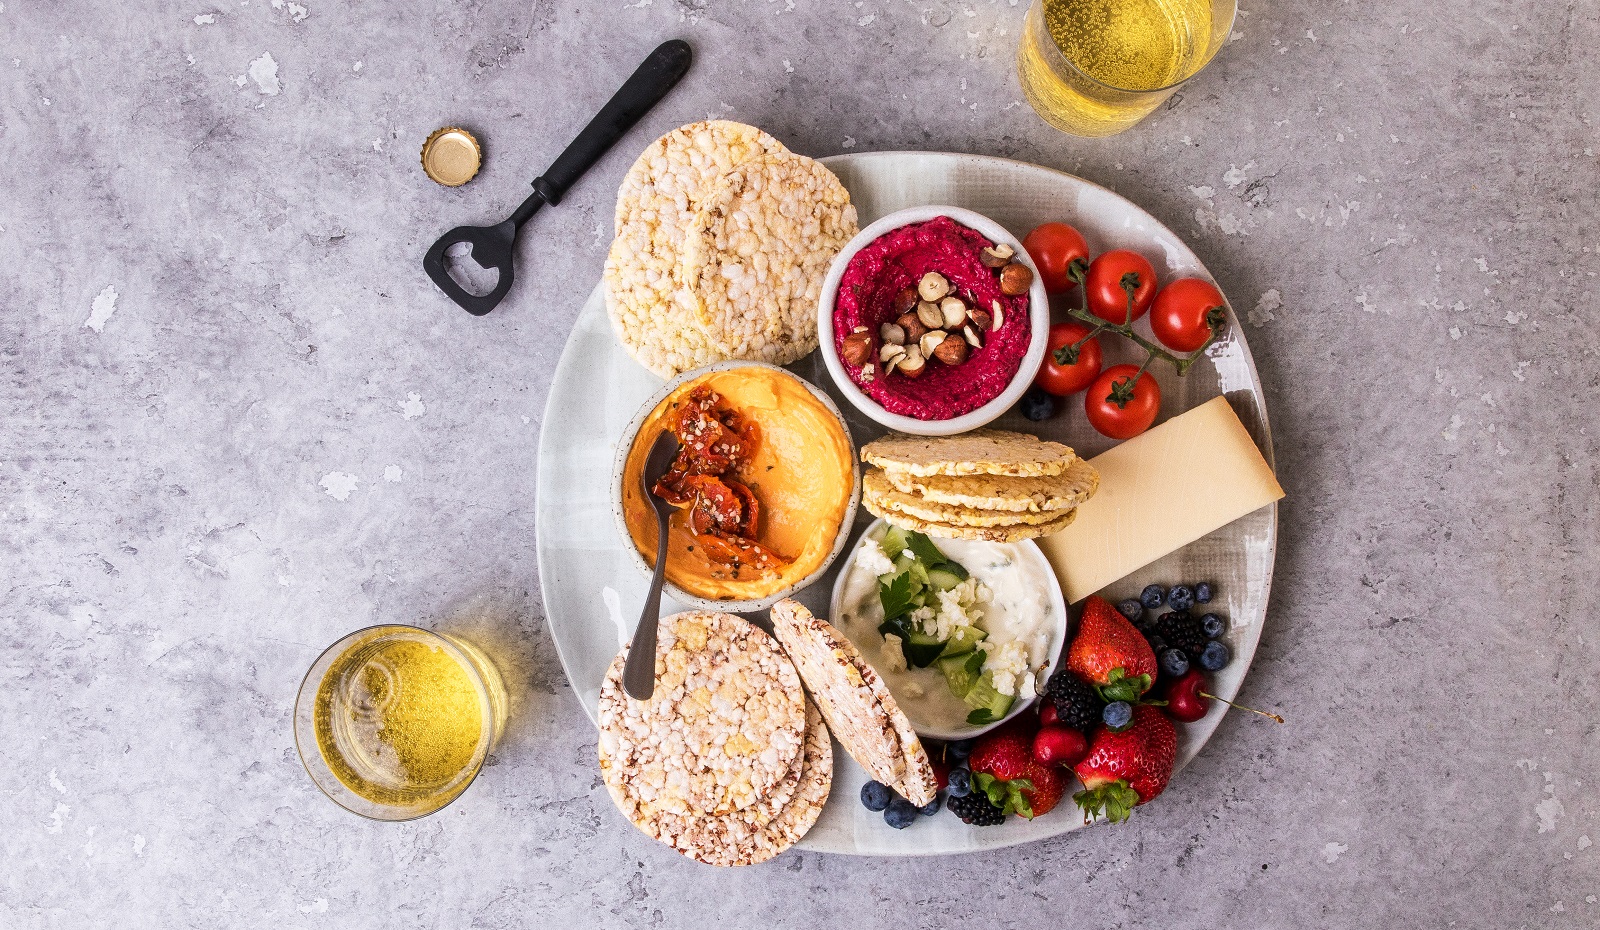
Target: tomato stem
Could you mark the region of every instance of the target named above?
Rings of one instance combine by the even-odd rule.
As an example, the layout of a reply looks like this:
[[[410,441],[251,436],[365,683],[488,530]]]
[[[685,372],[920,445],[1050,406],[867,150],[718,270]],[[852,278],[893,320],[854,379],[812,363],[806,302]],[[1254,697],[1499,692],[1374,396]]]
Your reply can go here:
[[[1111,331],[1128,339],[1147,351],[1147,356],[1139,371],[1141,375],[1153,360],[1159,358],[1173,365],[1180,376],[1184,375],[1191,366],[1202,357],[1213,344],[1219,340],[1226,327],[1226,315],[1221,307],[1211,308],[1206,318],[1211,330],[1206,342],[1193,352],[1182,356],[1176,355],[1134,331],[1131,326],[1133,292],[1139,286],[1137,273],[1130,272],[1123,277],[1122,286],[1129,296],[1128,320],[1122,324],[1113,323],[1079,308],[1069,308],[1067,312],[1074,319],[1091,326],[1091,332],[1075,345],[1074,349],[1105,331]],[[1136,375],[1130,382],[1129,394],[1131,398],[1131,383],[1138,381]],[[1134,279],[1131,290],[1128,281],[1129,277]]]

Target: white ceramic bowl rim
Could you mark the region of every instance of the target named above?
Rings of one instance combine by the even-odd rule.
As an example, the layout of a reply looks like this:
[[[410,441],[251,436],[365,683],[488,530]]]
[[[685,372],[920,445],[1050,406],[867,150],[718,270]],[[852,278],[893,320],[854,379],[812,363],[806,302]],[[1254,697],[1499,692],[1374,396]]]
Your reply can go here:
[[[1032,540],[1019,540],[1024,551],[1045,566],[1046,576],[1051,579],[1050,589],[1051,611],[1055,623],[1053,647],[1042,678],[1046,680],[1056,671],[1063,653],[1070,624],[1067,606],[1060,588],[1041,548]],[[1025,711],[1035,703],[1037,696],[1029,701],[1017,700],[1004,717],[989,724],[968,727],[958,730],[936,730],[929,728],[917,728],[916,732],[921,736],[942,740],[957,740],[973,738],[998,727]],[[880,518],[869,525],[855,538],[849,554],[836,578],[830,598],[830,618],[839,618],[842,613],[842,600],[846,582],[854,567],[859,539],[876,532],[888,522]],[[856,643],[857,648],[865,657],[870,651],[864,644]],[[941,540],[934,539],[936,546]]]
[[[830,552],[814,571],[777,592],[759,599],[739,600],[714,600],[689,593],[670,581],[666,581],[663,590],[675,600],[693,608],[737,613],[761,610],[811,585],[828,570],[850,539],[861,492],[861,476],[855,440],[840,410],[827,393],[796,373],[765,362],[731,360],[712,364],[676,375],[645,402],[624,430],[614,455],[612,485],[613,517],[624,544],[634,563],[647,579],[653,575],[653,568],[634,543],[627,523],[623,499],[623,484],[628,456],[644,421],[663,401],[684,384],[717,372],[749,368],[767,369],[791,378],[800,384],[837,419],[846,438],[853,466],[851,495]]]
[[[888,428],[915,435],[951,435],[975,429],[996,419],[1018,401],[1027,390],[1043,360],[1048,341],[1050,318],[1048,299],[1041,276],[1020,242],[998,223],[974,211],[944,204],[906,208],[886,215],[858,232],[833,260],[820,292],[818,313],[819,347],[827,368],[839,390],[863,413]],[[1002,393],[971,412],[946,420],[922,420],[889,412],[859,388],[844,369],[836,351],[833,313],[838,290],[848,264],[862,248],[894,229],[931,220],[943,215],[982,234],[994,242],[1009,244],[1016,252],[1015,258],[1035,273],[1029,293],[1030,343],[1015,375]]]

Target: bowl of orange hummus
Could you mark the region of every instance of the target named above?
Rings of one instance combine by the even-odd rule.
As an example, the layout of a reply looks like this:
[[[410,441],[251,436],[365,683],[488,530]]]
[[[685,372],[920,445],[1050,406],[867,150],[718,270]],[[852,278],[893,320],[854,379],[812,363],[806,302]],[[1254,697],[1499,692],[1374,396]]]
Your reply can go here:
[[[716,364],[678,375],[646,403],[623,434],[614,466],[614,516],[642,574],[650,575],[656,555],[657,523],[643,480],[644,463],[657,436],[669,430],[677,436],[681,451],[671,470],[653,489],[675,506],[670,518],[665,591],[675,600],[692,607],[738,612],[760,610],[818,580],[845,546],[859,500],[860,477],[855,444],[837,407],[821,390],[786,370],[763,363],[736,361]]]

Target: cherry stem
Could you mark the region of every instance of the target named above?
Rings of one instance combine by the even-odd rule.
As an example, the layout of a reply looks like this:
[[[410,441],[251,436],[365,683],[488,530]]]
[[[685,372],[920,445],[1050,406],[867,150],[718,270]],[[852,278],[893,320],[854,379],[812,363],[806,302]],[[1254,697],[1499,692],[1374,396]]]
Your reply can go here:
[[[1236,703],[1201,690],[1197,693],[1202,697],[1209,699],[1217,700],[1237,709],[1251,712],[1273,720],[1280,724],[1287,722],[1280,715],[1263,711]]]

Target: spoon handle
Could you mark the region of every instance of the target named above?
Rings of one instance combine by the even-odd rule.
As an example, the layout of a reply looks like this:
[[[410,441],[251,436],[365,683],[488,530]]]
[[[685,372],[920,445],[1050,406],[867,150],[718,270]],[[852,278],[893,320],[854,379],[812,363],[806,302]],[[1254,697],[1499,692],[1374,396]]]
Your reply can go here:
[[[660,601],[665,575],[669,522],[667,513],[658,512],[658,536],[657,555],[651,582],[626,661],[623,676],[624,689],[631,698],[643,701],[652,698],[655,681],[655,666],[657,635],[660,613]]]
[[[544,203],[555,205],[580,176],[602,157],[615,143],[676,85],[688,70],[693,56],[690,46],[681,39],[673,39],[662,44],[654,50],[542,176],[531,183]]]

